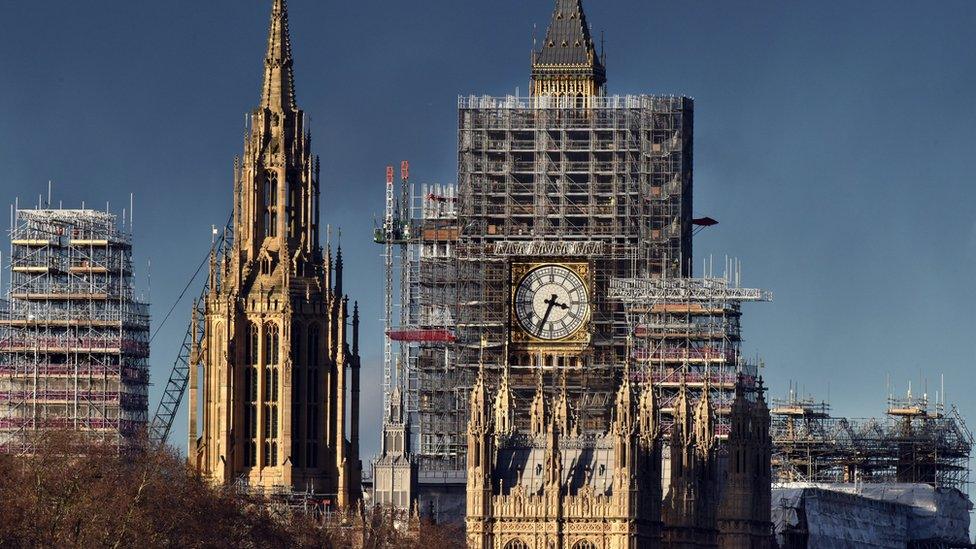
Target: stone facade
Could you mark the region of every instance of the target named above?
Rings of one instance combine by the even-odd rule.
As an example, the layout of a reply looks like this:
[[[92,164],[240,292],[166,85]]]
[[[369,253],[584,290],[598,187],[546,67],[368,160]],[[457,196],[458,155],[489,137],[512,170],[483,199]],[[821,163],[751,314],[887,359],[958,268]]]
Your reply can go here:
[[[632,383],[629,370],[619,385],[610,428],[602,433],[584,433],[573,416],[576,403],[571,402],[564,387],[549,395],[540,382],[528,413],[531,427],[525,433],[515,428],[507,370],[496,388],[490,388],[482,371],[471,393],[468,432],[467,534],[469,547],[484,549],[613,549],[653,547],[678,548],[771,548],[768,413],[761,386],[748,388],[740,379],[732,411],[733,429],[727,442],[729,467],[727,475],[720,475],[718,444],[711,425],[713,411],[707,396],[693,406],[684,389],[676,406],[676,420],[671,429],[669,492],[662,502],[662,449],[666,441],[653,388],[647,383]]]
[[[206,296],[203,344],[194,350],[190,382],[189,461],[199,471],[217,483],[240,482],[261,490],[280,489],[326,495],[332,507],[347,508],[360,500],[361,468],[358,454],[359,394],[359,307],[351,309],[343,290],[343,264],[341,246],[335,259],[320,248],[319,193],[319,160],[312,153],[304,114],[296,102],[286,4],[283,0],[274,0],[260,107],[252,112],[243,156],[235,165],[233,243],[227,256],[210,259],[210,293]]]

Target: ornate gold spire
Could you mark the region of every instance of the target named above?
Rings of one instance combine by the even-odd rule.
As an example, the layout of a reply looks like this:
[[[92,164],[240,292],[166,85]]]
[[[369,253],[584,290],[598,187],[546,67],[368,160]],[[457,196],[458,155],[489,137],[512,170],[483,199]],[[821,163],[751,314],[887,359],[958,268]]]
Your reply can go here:
[[[554,405],[553,416],[553,420],[561,435],[566,436],[570,434],[571,430],[571,422],[567,384],[566,375],[563,371],[561,382],[561,388]]]
[[[531,431],[532,435],[537,436],[545,432],[547,423],[547,418],[543,385],[543,377],[540,369],[537,378],[536,391],[530,407],[530,415]]]
[[[566,97],[575,98],[580,106],[586,105],[589,97],[603,95],[606,77],[603,61],[597,53],[586,19],[581,0],[557,0],[545,40],[540,50],[534,52],[532,71],[532,94],[536,96]]]
[[[502,378],[495,400],[494,407],[495,418],[494,431],[497,436],[503,436],[510,435],[514,430],[512,419],[510,375],[507,363],[504,367]]]
[[[285,0],[274,0],[271,17],[267,53],[265,60],[265,73],[261,106],[276,111],[297,110],[294,84],[293,63],[288,25],[287,4]]]

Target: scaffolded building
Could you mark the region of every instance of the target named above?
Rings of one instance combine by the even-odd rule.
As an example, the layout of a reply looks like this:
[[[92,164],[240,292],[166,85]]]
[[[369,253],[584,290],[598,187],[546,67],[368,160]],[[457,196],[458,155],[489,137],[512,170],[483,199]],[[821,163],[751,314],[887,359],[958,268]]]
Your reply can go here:
[[[969,527],[972,504],[968,497],[969,465],[974,439],[955,407],[946,407],[945,402],[932,402],[925,396],[889,397],[883,418],[855,419],[831,416],[829,404],[798,396],[791,391],[787,398],[773,401],[771,434],[773,443],[772,463],[774,478],[773,516],[780,547],[872,545],[878,547],[970,547]]]
[[[430,493],[456,492],[452,503],[444,501],[433,505],[439,514],[457,514],[463,495],[464,471],[455,464],[464,453],[463,420],[452,411],[467,398],[467,387],[457,382],[455,325],[457,298],[457,186],[426,183],[417,187],[409,183],[409,164],[404,162],[401,168],[400,188],[396,189],[392,167],[387,170],[387,213],[382,227],[376,230],[375,241],[386,246],[387,289],[386,294],[386,333],[384,367],[384,432],[381,453],[372,465],[375,502],[406,508],[415,503],[418,482],[422,482]],[[394,312],[394,279],[399,276],[399,312]],[[403,470],[408,463],[410,471]]]
[[[90,210],[15,209],[11,233],[10,278],[7,308],[0,308],[0,452],[16,454],[30,453],[36,431],[48,429],[68,429],[83,433],[87,441],[117,445],[122,451],[133,443],[146,429],[149,343],[149,306],[134,296],[131,234],[118,226],[116,215]]]
[[[799,398],[792,392],[786,399],[773,400],[771,432],[774,446],[773,458],[774,480],[783,483],[805,482],[828,483],[899,483],[926,484],[936,488],[953,488],[966,492],[969,480],[969,462],[974,439],[964,420],[954,406],[947,408],[943,402],[930,402],[927,396],[913,397],[910,392],[903,398],[889,397],[885,416],[881,418],[855,419],[831,416],[829,404],[808,398]]]
[[[458,283],[457,366],[463,373],[462,385],[470,386],[480,361],[497,374],[507,361],[512,367],[516,408],[527,408],[535,387],[534,376],[527,375],[540,360],[550,360],[549,368],[563,366],[558,352],[541,355],[509,345],[510,312],[504,306],[513,283],[510,265],[523,261],[587,257],[593,287],[606,288],[614,278],[675,277],[690,274],[693,101],[685,97],[631,96],[587,96],[588,109],[578,109],[576,97],[535,96],[528,98],[465,97],[460,99]],[[585,426],[605,424],[616,384],[614,377],[627,360],[628,321],[620,306],[598,291],[591,305],[591,333],[581,379],[570,380],[571,390],[586,387],[581,410]]]
[[[642,478],[667,478],[667,472],[645,466],[641,475],[613,470],[617,451],[592,443],[620,426],[615,417],[629,409],[630,387],[665,398],[660,434],[669,437],[676,394],[684,394],[686,423],[695,423],[696,434],[681,438],[680,449],[709,446],[700,475],[719,475],[711,442],[730,433],[728,417],[736,383],[748,394],[762,393],[754,363],[742,360],[739,350],[740,303],[769,299],[768,293],[740,288],[731,278],[692,279],[692,233],[697,221],[692,216],[693,99],[679,96],[606,96],[604,64],[596,52],[580,1],[558,0],[543,49],[533,54],[532,96],[459,97],[458,187],[396,193],[390,167],[387,179],[387,217],[375,240],[387,246],[387,394],[391,396],[385,421],[383,453],[374,463],[374,500],[388,505],[407,500],[438,521],[468,517],[469,543],[507,544],[499,527],[556,528],[546,520],[485,508],[513,486],[511,479],[540,478],[543,461],[552,466],[557,455],[572,456],[561,468],[588,479],[600,477],[626,483]],[[695,540],[717,538],[719,493],[700,493],[700,483],[688,481],[668,503],[672,523],[639,535],[679,541],[696,530],[708,530]],[[534,435],[512,439],[507,466],[487,458],[480,440],[495,429]],[[614,507],[612,512],[626,523],[651,520],[661,502],[645,508]],[[769,520],[755,510],[725,505],[722,512],[762,528]],[[474,393],[497,391],[505,396],[491,414],[470,403]],[[400,245],[400,316],[393,313],[395,246]],[[566,444],[541,441],[541,425],[559,425]],[[553,519],[567,532],[592,518],[583,510],[574,520]],[[698,498],[702,512],[688,513],[686,502]],[[574,492],[582,485],[567,480],[559,489]],[[414,478],[404,474],[405,459],[418,471]],[[751,491],[763,492],[763,482],[748,483]],[[536,547],[556,541],[535,537]],[[573,507],[569,498],[550,505]],[[680,293],[682,288],[695,288],[694,297]],[[525,489],[534,494],[538,486],[529,481]],[[671,473],[686,480],[681,466]]]
[[[578,110],[573,98],[468,97],[459,99],[459,185],[414,188],[398,193],[388,190],[388,218],[377,234],[377,242],[400,245],[400,325],[390,324],[387,344],[400,343],[396,363],[386,388],[401,387],[404,413],[410,429],[412,459],[418,464],[420,483],[463,486],[468,395],[481,362],[497,374],[508,360],[509,316],[506,304],[511,286],[509,264],[521,257],[594,257],[593,285],[603,287],[616,277],[670,277],[690,274],[693,101],[685,97],[617,96],[588,98],[592,109]],[[613,376],[627,356],[628,319],[620,307],[601,298],[593,305],[594,353],[588,360],[587,380],[574,380],[575,391],[588,386],[586,407],[595,423],[603,422],[615,391]],[[529,372],[537,357],[525,352],[512,365],[516,406],[527,406],[535,388],[535,379]],[[606,386],[595,391],[602,379]]]
[[[683,386],[699,396],[707,391],[716,413],[715,433],[718,438],[726,438],[729,432],[728,416],[738,379],[750,389],[757,384],[759,364],[741,355],[741,319],[743,302],[763,302],[772,300],[771,292],[758,289],[741,287],[738,263],[730,259],[722,276],[691,278],[616,279],[611,282],[609,296],[623,303],[631,337],[631,359],[635,364],[635,376],[641,380],[650,380],[659,391],[663,431],[670,433],[675,403]]]

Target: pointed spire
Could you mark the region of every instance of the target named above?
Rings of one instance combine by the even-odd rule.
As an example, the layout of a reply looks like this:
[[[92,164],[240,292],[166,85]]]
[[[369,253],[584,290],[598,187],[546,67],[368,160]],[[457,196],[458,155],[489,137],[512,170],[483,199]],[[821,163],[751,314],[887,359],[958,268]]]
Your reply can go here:
[[[695,413],[695,437],[699,448],[702,453],[706,453],[710,450],[714,440],[714,432],[713,427],[714,413],[709,394],[710,388],[707,379],[702,391],[702,396],[698,403]]]
[[[539,369],[537,377],[536,392],[530,407],[531,432],[533,436],[537,436],[545,432],[547,422],[545,406],[542,371]]]
[[[565,370],[562,375],[560,392],[554,406],[553,419],[561,435],[566,436],[571,432],[571,422],[567,384],[567,380]]]
[[[332,290],[333,259],[331,246],[330,242],[326,248],[326,252],[324,260],[324,283],[327,290]]]
[[[348,301],[344,299],[340,299],[339,301],[337,329],[337,361],[343,364],[345,363],[347,343],[346,338],[346,324]]]
[[[495,400],[495,433],[502,436],[511,434],[514,430],[512,419],[510,373],[507,362],[504,367],[502,378]]]
[[[490,411],[489,398],[486,382],[484,368],[482,364],[471,392],[470,399],[470,413],[469,430],[478,433],[483,434],[487,432],[489,423],[489,415]]]
[[[402,393],[398,384],[394,389],[390,399],[388,414],[388,422],[398,424],[403,421],[402,408],[403,401],[402,398]]]
[[[642,435],[646,439],[652,439],[657,436],[656,404],[653,387],[650,382],[643,382],[638,406],[639,410],[639,428]]]
[[[267,52],[265,60],[265,73],[261,106],[275,111],[297,110],[297,106],[294,86],[293,63],[289,34],[287,4],[285,0],[274,0],[271,17]]]
[[[358,357],[359,353],[359,339],[360,317],[358,301],[354,301],[353,320],[352,352],[353,355]]]
[[[616,419],[615,426],[618,433],[629,433],[633,426],[633,419],[632,415],[633,409],[633,398],[630,378],[629,367],[625,365],[624,375],[618,390],[616,398]]]
[[[692,424],[692,414],[687,392],[687,386],[683,377],[679,387],[678,395],[674,405],[673,414],[674,418],[672,436],[672,446],[685,445],[693,439]]]
[[[344,265],[341,242],[338,246],[336,256],[334,270],[335,268],[335,282],[334,280],[335,295],[339,297],[343,296],[343,267]]]
[[[593,82],[595,86],[594,92],[600,90],[606,82],[606,75],[602,60],[597,53],[583,8],[581,0],[556,0],[552,17],[545,40],[540,50],[534,53],[533,62],[533,78],[537,80],[557,76],[582,77]]]

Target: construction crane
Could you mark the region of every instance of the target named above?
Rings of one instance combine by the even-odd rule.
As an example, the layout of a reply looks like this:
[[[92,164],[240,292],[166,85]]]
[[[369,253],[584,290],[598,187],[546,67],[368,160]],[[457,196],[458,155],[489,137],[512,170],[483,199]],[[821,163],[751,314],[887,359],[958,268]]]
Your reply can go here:
[[[385,213],[382,226],[374,229],[374,241],[384,246],[385,283],[384,294],[384,352],[383,375],[383,409],[387,410],[394,383],[400,383],[402,378],[402,360],[398,362],[394,375],[393,341],[399,341],[390,335],[395,331],[393,326],[395,251],[395,245],[400,247],[401,270],[400,277],[400,294],[402,300],[406,300],[409,290],[409,253],[408,246],[411,236],[409,204],[409,162],[404,160],[401,164],[400,198],[398,203],[396,195],[395,172],[393,165],[386,168],[386,178]],[[408,314],[406,303],[401,303],[400,324],[406,323]]]
[[[148,435],[150,442],[157,445],[162,445],[167,441],[187,387],[194,349],[199,353],[203,348],[203,326],[205,310],[205,299],[210,290],[210,277],[207,277],[198,297],[193,303],[191,318],[160,401],[150,424]],[[194,282],[209,258],[220,258],[229,250],[233,240],[233,217],[231,217],[220,235],[215,227],[210,251],[201,263],[170,310],[170,314],[177,306]],[[162,327],[162,322],[157,331]]]

